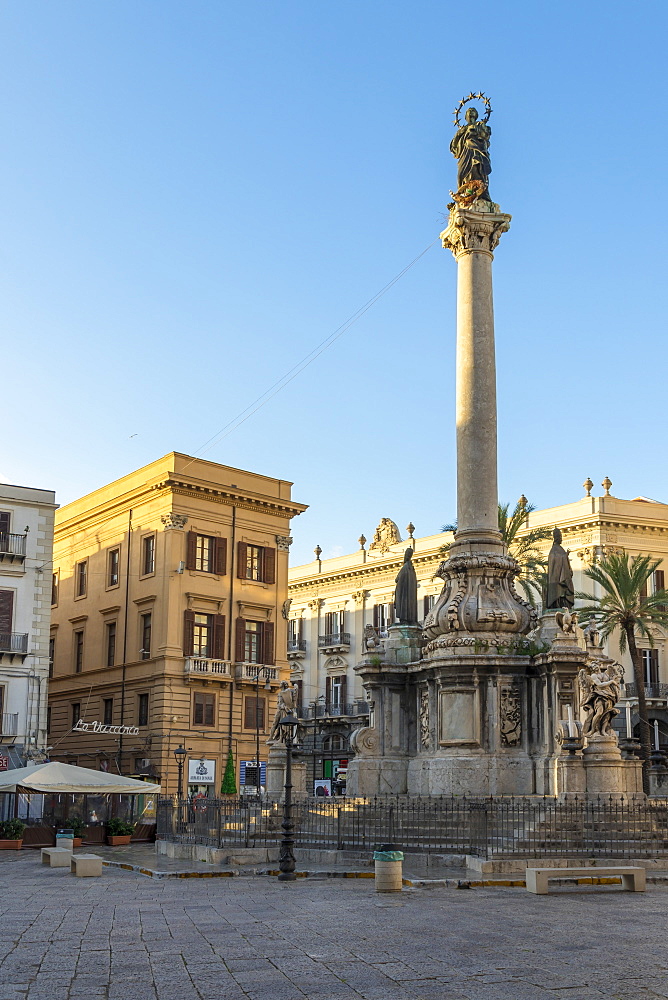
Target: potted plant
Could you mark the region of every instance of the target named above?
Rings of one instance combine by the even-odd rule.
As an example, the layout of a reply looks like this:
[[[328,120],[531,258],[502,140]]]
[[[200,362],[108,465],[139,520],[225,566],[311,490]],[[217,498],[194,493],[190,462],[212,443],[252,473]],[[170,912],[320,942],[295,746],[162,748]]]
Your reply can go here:
[[[22,841],[25,825],[20,819],[14,818],[0,822],[0,850],[20,850],[22,846]]]
[[[84,832],[86,827],[85,821],[78,817],[77,817],[67,819],[65,826],[72,830],[74,835],[73,842],[73,847],[78,848],[82,846]]]
[[[119,818],[115,817],[109,820],[106,825],[107,843],[111,846],[122,846],[129,845],[131,840],[131,836],[134,831],[135,824],[127,822]]]

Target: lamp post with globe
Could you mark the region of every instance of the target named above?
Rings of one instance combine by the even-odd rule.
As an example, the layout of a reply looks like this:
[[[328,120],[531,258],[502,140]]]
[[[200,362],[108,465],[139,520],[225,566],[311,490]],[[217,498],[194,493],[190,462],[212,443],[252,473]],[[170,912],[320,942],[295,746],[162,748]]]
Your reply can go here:
[[[292,819],[292,751],[299,721],[293,713],[289,712],[280,719],[279,723],[283,740],[286,750],[285,789],[283,818],[282,827],[284,834],[280,848],[279,866],[280,872],[278,879],[282,881],[294,881],[296,877],[295,873],[294,840],[293,835],[294,825]]]

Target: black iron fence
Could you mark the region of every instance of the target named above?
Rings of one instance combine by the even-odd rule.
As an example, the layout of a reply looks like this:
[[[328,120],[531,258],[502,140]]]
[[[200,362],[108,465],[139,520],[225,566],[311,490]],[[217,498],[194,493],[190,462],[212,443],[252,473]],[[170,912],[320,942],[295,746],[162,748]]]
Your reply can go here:
[[[668,684],[662,683],[645,683],[644,688],[646,698],[655,699],[668,699]],[[628,698],[637,698],[637,685],[633,682],[625,684],[625,696]]]
[[[484,857],[536,857],[565,856],[634,858],[668,856],[668,799],[628,801],[612,798],[546,797],[496,798],[387,796],[368,799],[302,799],[293,804],[296,846],[328,849],[370,851],[381,842],[397,842],[407,852],[469,854]],[[162,839],[217,847],[277,845],[281,838],[282,806],[267,799],[209,799],[177,803],[165,799],[158,804],[157,836]]]
[[[0,633],[0,652],[20,653],[27,654],[28,646],[28,634],[8,633]]]
[[[27,534],[18,534],[6,532],[0,532],[0,553],[16,556],[21,556],[25,557],[26,553],[26,544]]]

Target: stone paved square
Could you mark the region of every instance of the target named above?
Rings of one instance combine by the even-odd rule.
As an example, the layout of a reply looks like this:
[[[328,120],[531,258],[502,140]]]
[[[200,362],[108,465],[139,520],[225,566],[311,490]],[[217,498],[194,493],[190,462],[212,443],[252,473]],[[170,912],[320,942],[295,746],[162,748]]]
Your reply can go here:
[[[157,880],[106,867],[101,878],[75,879],[65,870],[42,867],[37,856],[27,852],[1,864],[0,1000],[349,1000],[638,1000],[668,997],[668,947],[665,933],[668,887],[650,886],[646,894],[625,893],[614,887],[556,889],[547,896],[534,896],[519,888],[405,889],[400,897],[377,895],[371,880],[305,879],[286,885],[271,877]]]

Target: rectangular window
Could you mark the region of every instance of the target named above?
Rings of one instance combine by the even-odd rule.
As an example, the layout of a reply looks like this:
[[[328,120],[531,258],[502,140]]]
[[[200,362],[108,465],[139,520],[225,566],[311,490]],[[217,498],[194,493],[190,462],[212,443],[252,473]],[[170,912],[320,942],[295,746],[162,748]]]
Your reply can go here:
[[[332,706],[340,707],[342,700],[341,696],[342,692],[342,676],[333,676],[331,679],[331,702]]]
[[[654,573],[654,591],[661,590],[665,588],[664,575],[664,570],[656,570]]]
[[[107,586],[111,588],[112,587],[118,586],[120,577],[120,549],[116,548],[109,551],[108,558],[108,573]]]
[[[325,614],[325,633],[329,636],[336,636],[342,634],[344,631],[344,617],[345,613],[342,609],[341,611],[327,612]]]
[[[193,696],[193,725],[213,727],[215,724],[215,695],[195,692]]]
[[[245,639],[244,662],[251,663],[262,663],[262,623],[253,621],[245,621]]]
[[[152,612],[141,614],[141,642],[140,657],[143,659],[149,659],[151,654]]]
[[[80,703],[72,703],[72,727],[75,727],[81,717],[80,707]]]
[[[87,591],[87,559],[76,564],[75,577],[76,596],[79,597],[85,596]]]
[[[211,654],[212,642],[212,620],[213,616],[199,613],[194,615],[193,642],[193,655],[197,657],[208,658]]]
[[[243,580],[252,580],[271,584],[275,584],[275,572],[276,552],[274,548],[249,544],[245,542],[238,542],[238,577]]]
[[[10,532],[11,516],[10,512],[0,511],[0,535],[4,535]]]
[[[657,649],[643,649],[641,652],[643,664],[643,669],[645,681],[647,685],[659,683],[659,661]]]
[[[0,590],[0,632],[5,648],[11,648],[11,636],[13,621],[14,592],[10,590]]]
[[[109,668],[115,664],[116,643],[117,627],[116,622],[106,624],[106,664]]]
[[[104,725],[113,725],[113,698],[108,698],[103,700],[103,721]]]
[[[55,635],[51,635],[49,639],[49,662],[48,673],[49,679],[53,677],[54,666],[55,650]]]
[[[245,697],[244,702],[244,728],[247,729],[263,731],[265,726],[265,698]]]
[[[143,538],[142,545],[142,575],[148,575],[155,572],[155,535],[148,535]]]
[[[202,535],[196,535],[195,569],[204,572],[214,572],[214,551],[215,541],[213,537]]]
[[[81,672],[83,668],[84,646],[84,630],[79,630],[74,632],[74,668],[76,673]]]
[[[381,636],[385,637],[389,626],[394,623],[394,604],[390,602],[374,605],[374,626],[379,632]]]
[[[288,640],[289,644],[297,644],[302,640],[303,626],[303,619],[299,618],[300,619],[290,619],[288,622]]]
[[[138,695],[138,726],[148,726],[149,710],[149,696],[146,692]]]
[[[58,573],[53,573],[52,576],[51,603],[52,606],[56,606],[58,603],[58,586],[59,584]]]

